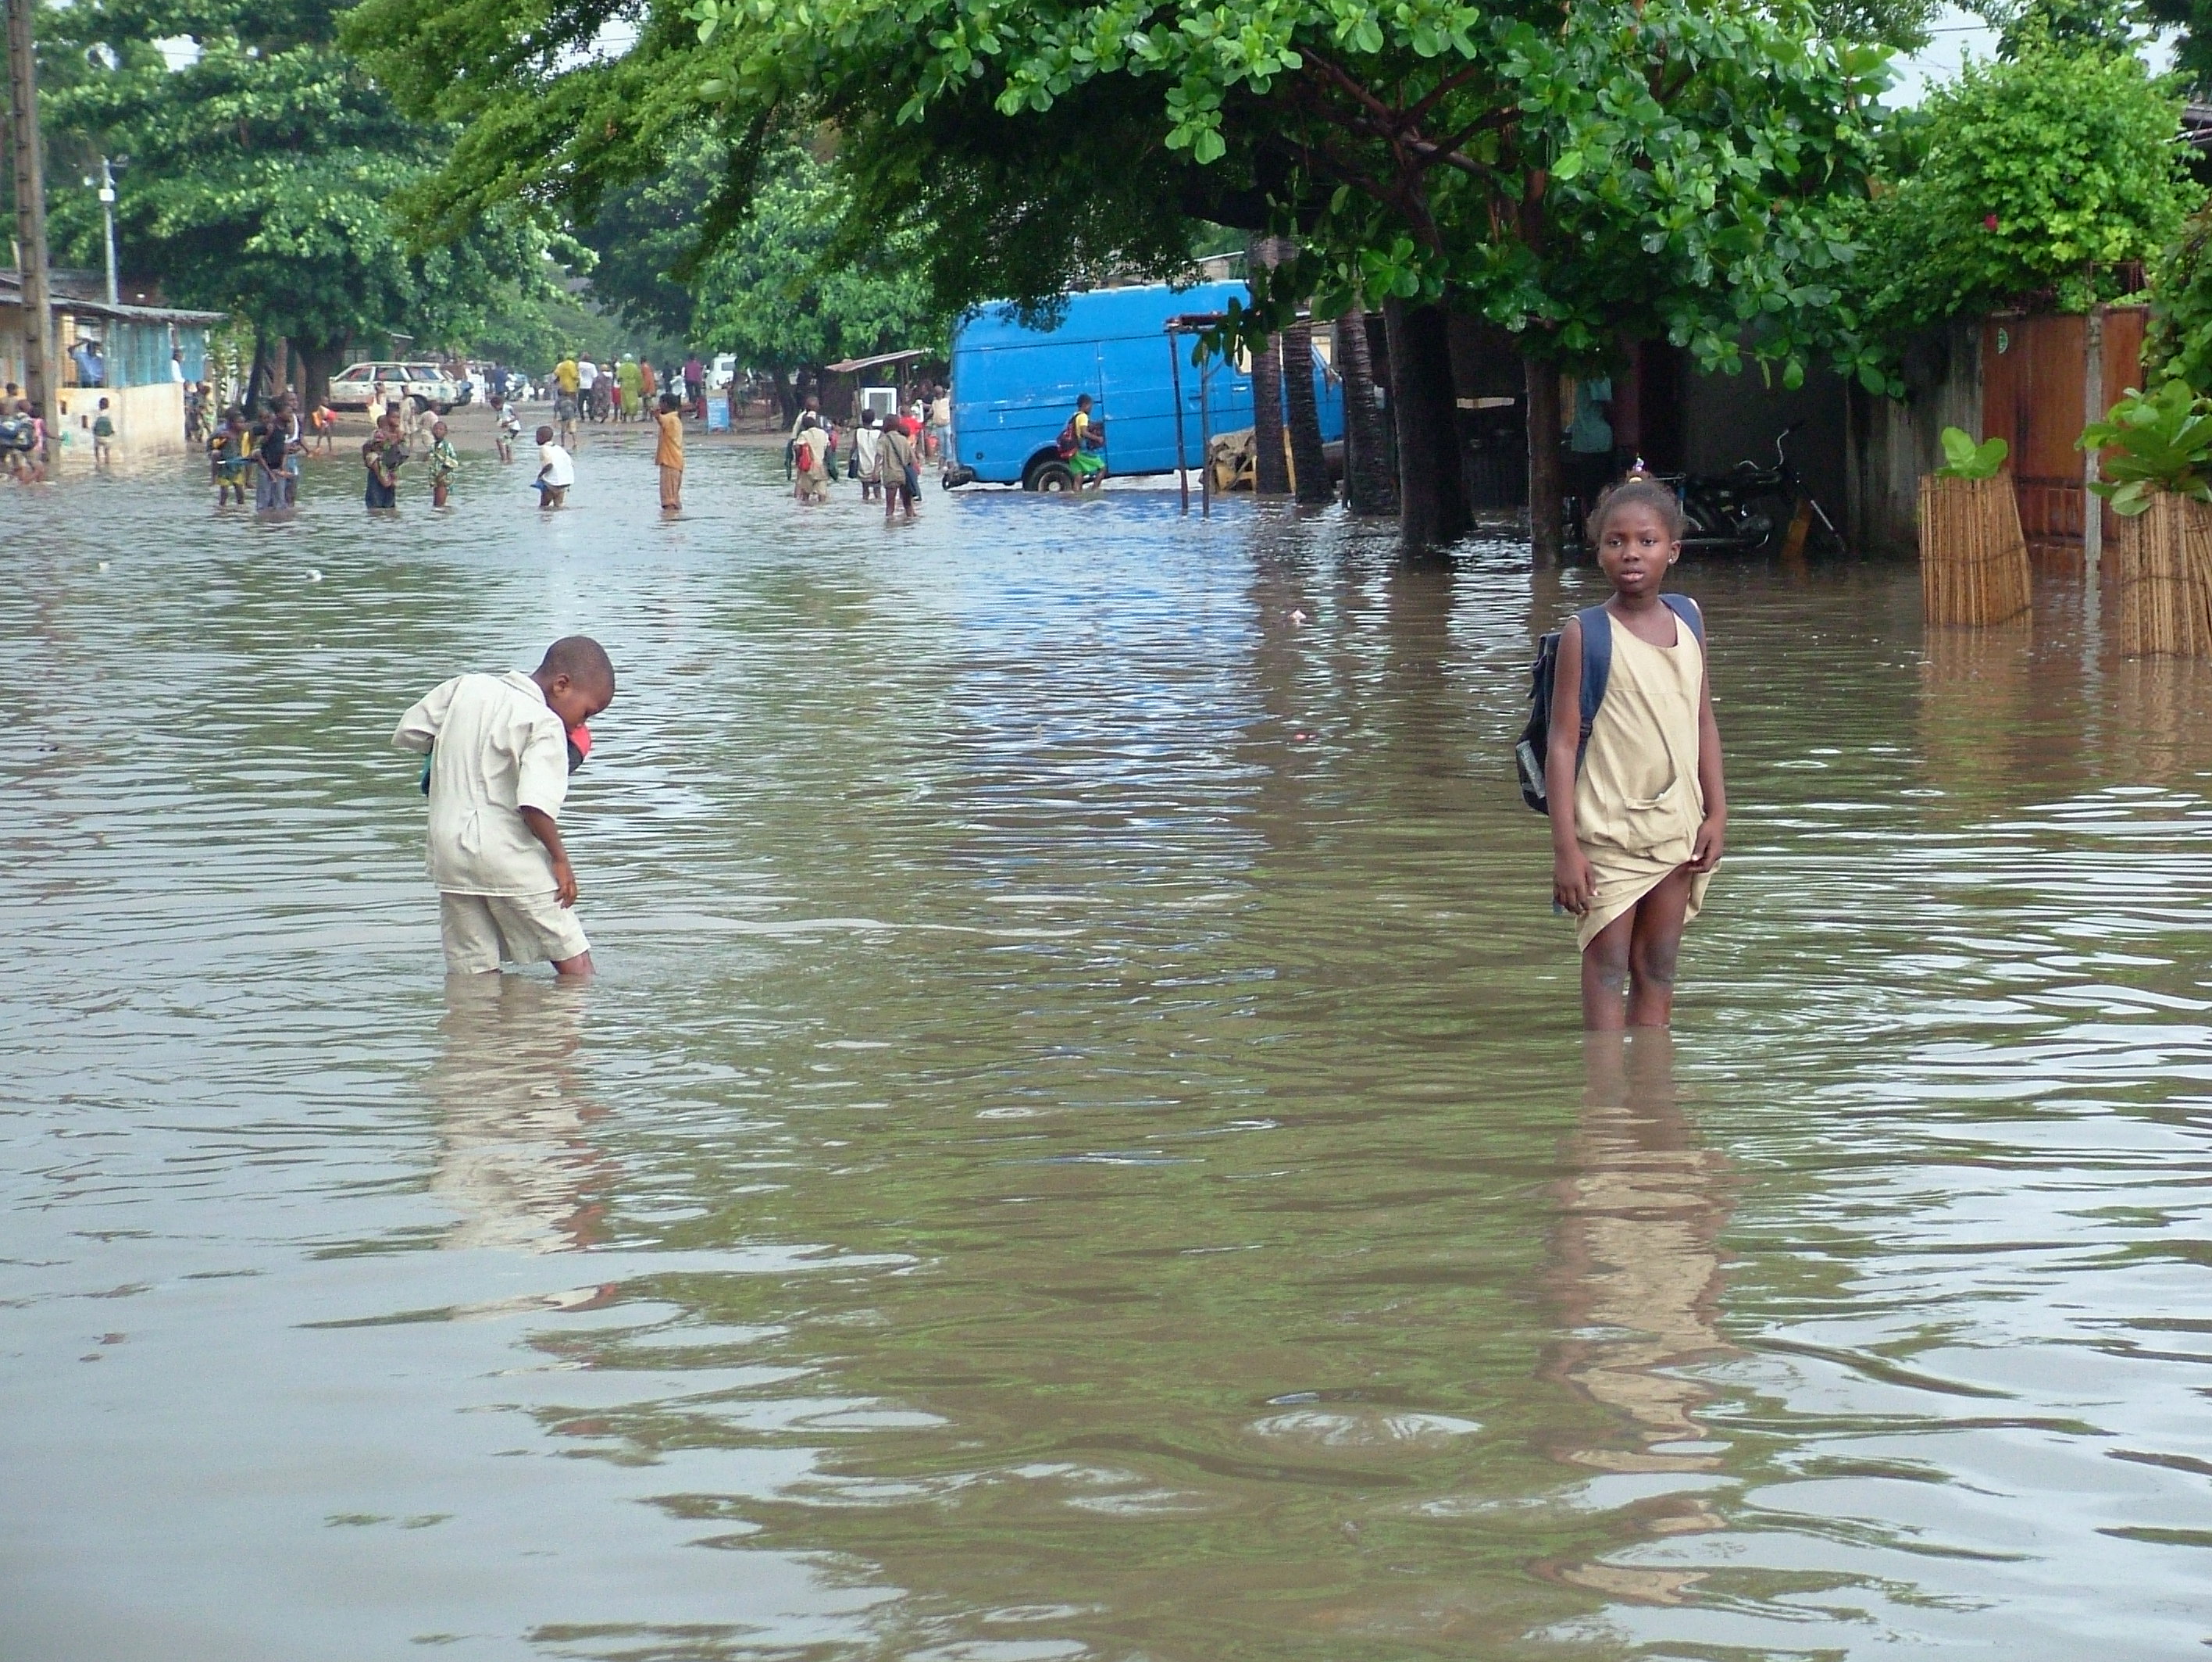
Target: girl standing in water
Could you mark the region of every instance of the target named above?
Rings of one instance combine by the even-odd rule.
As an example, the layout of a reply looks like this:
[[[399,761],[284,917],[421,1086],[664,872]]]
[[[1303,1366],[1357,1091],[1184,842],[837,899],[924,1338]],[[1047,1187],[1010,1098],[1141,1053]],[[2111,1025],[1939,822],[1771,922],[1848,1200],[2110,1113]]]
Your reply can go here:
[[[1725,844],[1726,804],[1721,747],[1706,670],[1702,613],[1687,597],[1660,593],[1661,580],[1679,558],[1682,515],[1674,494],[1649,478],[1632,477],[1606,492],[1593,512],[1589,531],[1613,597],[1569,620],[1559,639],[1546,772],[1554,853],[1554,905],[1578,919],[1583,1026],[1591,1031],[1668,1025],[1683,927],[1698,911]],[[1585,659],[1599,672],[1601,697],[1586,729],[1565,714],[1580,709]]]

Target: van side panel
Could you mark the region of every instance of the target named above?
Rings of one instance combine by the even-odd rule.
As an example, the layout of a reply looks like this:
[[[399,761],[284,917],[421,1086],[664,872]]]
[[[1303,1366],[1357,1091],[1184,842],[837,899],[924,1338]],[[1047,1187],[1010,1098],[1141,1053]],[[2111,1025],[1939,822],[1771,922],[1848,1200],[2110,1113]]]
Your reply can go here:
[[[1165,320],[1171,316],[1224,310],[1231,296],[1249,305],[1249,291],[1242,282],[1223,282],[1176,291],[1162,285],[1091,291],[1068,297],[1061,323],[1050,331],[1024,328],[1006,306],[987,306],[964,318],[955,330],[951,355],[955,457],[987,482],[1016,484],[1034,456],[1054,448],[1080,393],[1090,392],[1105,417],[1109,470],[1118,476],[1171,472],[1176,465],[1176,404]],[[1217,360],[1208,367],[1204,391],[1209,430],[1217,433],[1253,425],[1250,377]],[[1199,461],[1200,372],[1188,361],[1192,342],[1182,341],[1184,445],[1188,463]],[[1314,371],[1325,440],[1342,437],[1341,389],[1316,356]]]

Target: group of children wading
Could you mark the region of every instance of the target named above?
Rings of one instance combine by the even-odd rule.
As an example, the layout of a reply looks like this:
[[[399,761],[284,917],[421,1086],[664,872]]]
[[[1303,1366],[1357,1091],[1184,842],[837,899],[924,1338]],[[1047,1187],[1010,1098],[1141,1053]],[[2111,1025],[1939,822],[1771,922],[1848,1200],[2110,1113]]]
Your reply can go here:
[[[1693,601],[1660,588],[1680,554],[1681,509],[1671,491],[1633,475],[1600,497],[1589,531],[1612,596],[1571,617],[1539,657],[1533,720],[1522,748],[1522,795],[1549,816],[1553,853],[1553,907],[1579,921],[1582,1010],[1588,1029],[1668,1025],[1680,940],[1723,856],[1726,824],[1725,779],[1707,670],[1705,621]],[[580,634],[556,641],[535,671],[462,675],[441,684],[400,718],[393,743],[428,758],[421,783],[429,799],[428,867],[441,895],[445,956],[450,974],[494,973],[505,963],[550,962],[563,978],[590,974],[589,943],[573,911],[579,888],[556,824],[571,773],[590,751],[589,722],[614,700],[615,670],[600,644]]]

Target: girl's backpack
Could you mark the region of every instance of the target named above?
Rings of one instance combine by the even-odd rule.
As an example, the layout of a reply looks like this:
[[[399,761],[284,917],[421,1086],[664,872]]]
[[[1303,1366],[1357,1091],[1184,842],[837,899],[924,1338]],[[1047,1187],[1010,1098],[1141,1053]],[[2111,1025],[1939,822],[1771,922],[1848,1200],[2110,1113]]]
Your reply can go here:
[[[1078,441],[1074,420],[1072,416],[1060,434],[1056,441],[1057,454],[1062,459],[1071,458],[1077,453]]]
[[[1555,630],[1542,636],[1532,666],[1528,719],[1514,749],[1521,794],[1525,804],[1537,813],[1549,813],[1546,772],[1560,634]],[[1612,650],[1612,622],[1603,604],[1581,610],[1575,616],[1581,621],[1582,652],[1577,769],[1608,682]],[[1689,596],[1664,592],[1659,598],[1688,628],[1703,649],[1705,638],[1701,610]]]

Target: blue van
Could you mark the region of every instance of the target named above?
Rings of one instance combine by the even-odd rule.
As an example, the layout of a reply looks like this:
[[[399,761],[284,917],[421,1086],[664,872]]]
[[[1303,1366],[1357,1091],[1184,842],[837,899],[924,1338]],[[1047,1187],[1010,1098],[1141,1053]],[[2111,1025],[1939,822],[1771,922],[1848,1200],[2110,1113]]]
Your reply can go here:
[[[947,482],[1018,482],[1031,491],[1073,488],[1073,472],[1057,453],[1057,442],[1081,393],[1089,392],[1106,427],[1109,472],[1120,476],[1172,472],[1176,468],[1175,398],[1170,351],[1181,351],[1185,454],[1193,468],[1200,464],[1200,373],[1189,363],[1190,336],[1172,349],[1164,328],[1171,316],[1224,312],[1231,298],[1249,306],[1249,289],[1239,280],[1177,288],[1152,285],[1086,291],[1068,296],[1059,327],[1047,331],[1023,327],[1011,306],[989,303],[963,317],[954,331],[951,354],[955,470]],[[1217,360],[1209,365],[1206,391],[1209,431],[1218,434],[1253,425],[1251,378]],[[1340,440],[1344,426],[1340,385],[1316,351],[1313,370],[1325,441]]]

